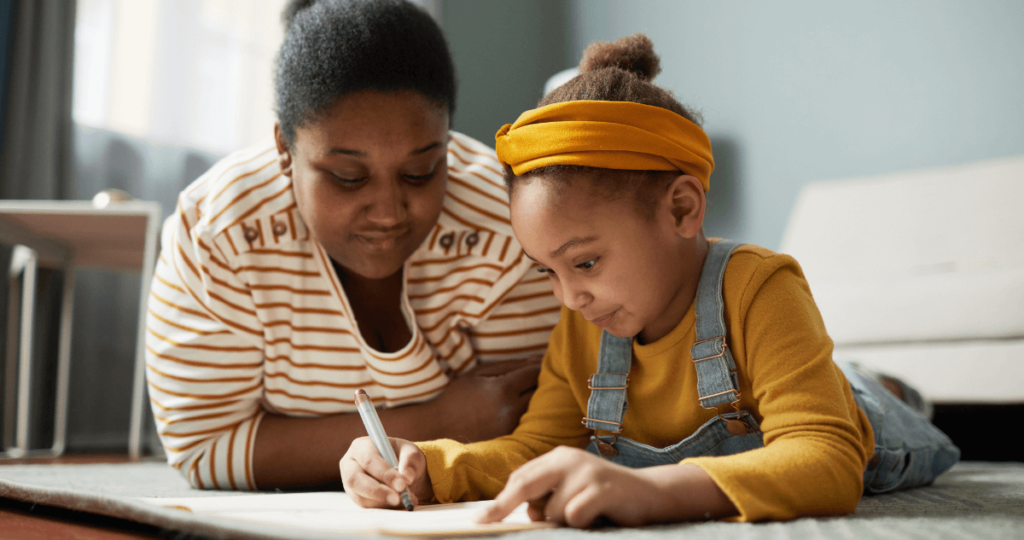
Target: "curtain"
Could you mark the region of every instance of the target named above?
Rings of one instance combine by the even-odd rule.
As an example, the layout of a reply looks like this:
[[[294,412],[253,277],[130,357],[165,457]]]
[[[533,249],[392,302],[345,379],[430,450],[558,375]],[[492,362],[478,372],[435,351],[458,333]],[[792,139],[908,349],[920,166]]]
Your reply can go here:
[[[71,176],[72,146],[71,91],[72,87],[75,2],[63,0],[21,0],[12,2],[13,17],[8,42],[12,46],[9,53],[10,75],[5,92],[6,104],[2,160],[0,168],[0,199],[59,199],[66,193]]]
[[[0,199],[60,199],[67,193],[72,175],[72,133],[71,100],[75,3],[62,0],[7,0],[0,7],[0,22],[3,32],[3,77],[0,95],[2,99],[0,153]],[[29,446],[48,446],[46,439],[52,436],[53,373],[56,362],[56,340],[51,338],[57,333],[62,277],[58,272],[40,269],[37,276],[38,287],[34,324],[33,383],[30,425],[35,427],[29,434]],[[8,245],[0,248],[4,292],[0,296],[0,334],[5,345],[0,349],[6,355],[9,345],[15,337],[7,335],[9,317],[7,284],[11,250]],[[1,388],[10,389],[6,373]]]

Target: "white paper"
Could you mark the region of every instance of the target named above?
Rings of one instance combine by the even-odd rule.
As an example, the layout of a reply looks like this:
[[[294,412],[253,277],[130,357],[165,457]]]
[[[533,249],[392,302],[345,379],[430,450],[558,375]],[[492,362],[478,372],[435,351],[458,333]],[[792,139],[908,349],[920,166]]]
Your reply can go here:
[[[184,498],[139,498],[144,502],[165,507],[171,507],[220,518],[311,530],[349,533],[358,532],[412,536],[491,534],[534,528],[544,528],[554,526],[545,522],[532,522],[527,515],[525,503],[515,510],[502,523],[488,524],[476,524],[475,517],[492,502],[488,501],[419,506],[412,512],[400,510],[366,509],[354,504],[344,492],[314,492],[306,493]]]

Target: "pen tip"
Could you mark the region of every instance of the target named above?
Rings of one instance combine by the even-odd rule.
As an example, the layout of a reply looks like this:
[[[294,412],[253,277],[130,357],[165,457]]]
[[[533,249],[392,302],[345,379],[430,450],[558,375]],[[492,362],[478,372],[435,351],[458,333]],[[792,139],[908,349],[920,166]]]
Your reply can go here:
[[[411,501],[411,498],[407,490],[401,494],[401,500],[403,504],[407,511],[413,511],[414,507]]]

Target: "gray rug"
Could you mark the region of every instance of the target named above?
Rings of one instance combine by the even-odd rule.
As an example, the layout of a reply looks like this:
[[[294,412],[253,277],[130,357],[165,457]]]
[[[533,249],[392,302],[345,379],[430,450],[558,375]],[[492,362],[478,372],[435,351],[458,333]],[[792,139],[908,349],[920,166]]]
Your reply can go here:
[[[969,462],[959,464],[928,487],[895,494],[863,498],[854,515],[838,518],[807,518],[781,523],[746,524],[717,522],[653,526],[638,528],[609,528],[585,531],[566,529],[540,530],[511,534],[507,538],[600,538],[656,539],[685,537],[689,539],[728,540],[788,540],[848,538],[993,539],[1024,538],[1024,463],[993,463]],[[322,533],[266,526],[157,507],[134,499],[138,497],[215,497],[240,493],[193,490],[176,472],[162,463],[145,462],[129,464],[60,465],[0,465],[0,497],[116,517],[183,532],[219,538],[315,539],[352,537],[351,535]]]

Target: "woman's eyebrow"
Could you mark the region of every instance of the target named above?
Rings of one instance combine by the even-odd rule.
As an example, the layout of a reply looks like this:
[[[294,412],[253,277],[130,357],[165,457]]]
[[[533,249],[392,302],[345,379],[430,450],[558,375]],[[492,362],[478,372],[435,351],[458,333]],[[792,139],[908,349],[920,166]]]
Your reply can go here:
[[[410,153],[410,156],[423,154],[430,151],[440,147],[444,145],[441,141],[437,141],[426,146],[415,150]]]
[[[335,154],[340,154],[358,157],[367,157],[367,153],[362,151],[340,148],[331,148],[328,153]],[[420,148],[414,150],[408,155],[413,156],[423,154],[439,147],[443,146],[443,142],[434,142]]]

